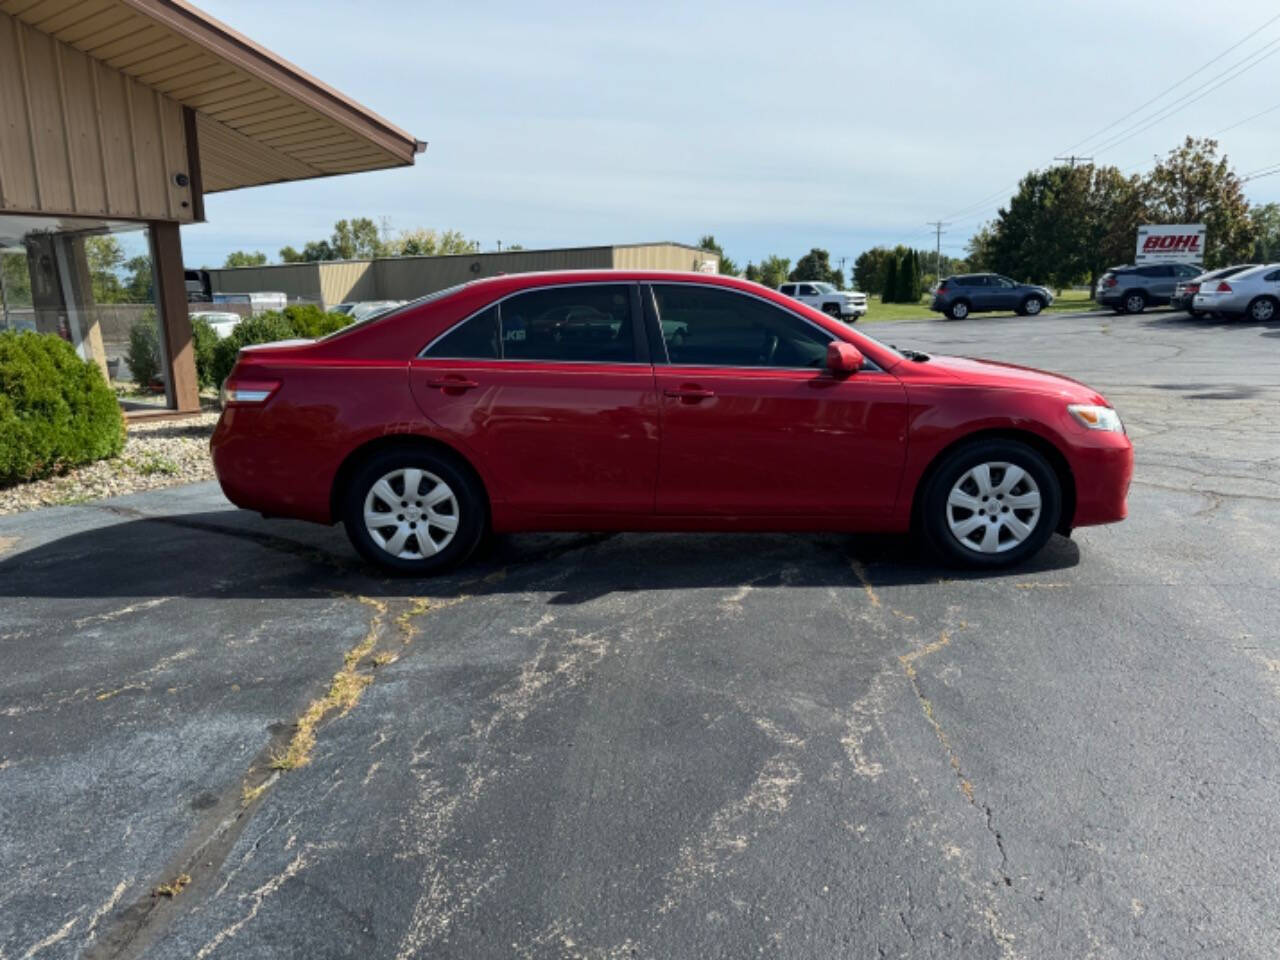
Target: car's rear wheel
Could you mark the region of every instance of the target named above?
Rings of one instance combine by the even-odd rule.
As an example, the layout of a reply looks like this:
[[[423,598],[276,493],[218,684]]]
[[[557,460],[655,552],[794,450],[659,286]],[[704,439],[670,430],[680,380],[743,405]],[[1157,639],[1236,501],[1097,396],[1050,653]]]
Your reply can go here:
[[[1277,305],[1276,301],[1268,297],[1260,297],[1255,299],[1248,305],[1248,317],[1255,322],[1266,322],[1275,318]]]
[[[1141,292],[1132,292],[1125,295],[1124,304],[1124,312],[1131,314],[1138,314],[1143,312],[1147,305],[1146,295]]]
[[[921,502],[921,527],[931,546],[949,562],[958,565],[989,568],[1018,564],[1038,552],[1052,535],[1059,522],[1062,500],[1061,487],[1055,472],[1042,455],[1028,445],[1014,440],[977,440],[950,453],[933,474]]]
[[[1038,315],[1042,310],[1044,305],[1042,299],[1037,296],[1030,296],[1025,299],[1021,306],[1021,311],[1024,315],[1033,316]]]
[[[968,316],[970,311],[969,306],[965,301],[955,301],[950,306],[947,311],[948,316],[954,320],[960,320],[964,319]]]
[[[1201,312],[1193,308],[1189,307],[1185,309],[1189,317],[1194,318],[1198,318],[1203,315]]]
[[[364,558],[390,572],[408,575],[431,575],[461,563],[471,555],[487,530],[487,501],[477,479],[452,458],[426,449],[396,447],[376,453],[354,472],[344,500],[343,522],[350,541]]]

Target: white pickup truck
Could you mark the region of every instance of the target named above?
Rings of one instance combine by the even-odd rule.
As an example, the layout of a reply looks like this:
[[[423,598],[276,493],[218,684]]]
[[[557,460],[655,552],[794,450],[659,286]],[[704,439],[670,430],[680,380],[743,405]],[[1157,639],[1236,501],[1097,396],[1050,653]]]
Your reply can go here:
[[[782,283],[777,289],[782,293],[833,316],[851,323],[867,313],[867,298],[865,294],[855,291],[840,291],[831,283],[811,281]]]

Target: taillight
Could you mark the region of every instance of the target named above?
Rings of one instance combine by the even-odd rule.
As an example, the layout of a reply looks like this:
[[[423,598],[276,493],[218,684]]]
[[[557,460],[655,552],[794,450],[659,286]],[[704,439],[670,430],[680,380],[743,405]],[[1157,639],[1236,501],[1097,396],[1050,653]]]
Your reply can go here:
[[[1118,282],[1117,278],[1113,276],[1109,276],[1103,278],[1103,286],[1108,288],[1115,287]]]
[[[221,400],[224,407],[229,403],[246,404],[260,404],[265,402],[275,391],[280,385],[280,380],[259,380],[237,379],[230,377],[223,384],[221,391]]]
[[[1232,287],[1225,281],[1221,281],[1218,285],[1215,292],[1222,293],[1232,293]]]
[[[947,292],[947,287],[945,283],[939,285],[936,289],[935,294],[943,294]]]
[[[1200,284],[1195,282],[1187,284],[1186,288],[1186,292],[1193,294],[1198,292],[1200,288]]]

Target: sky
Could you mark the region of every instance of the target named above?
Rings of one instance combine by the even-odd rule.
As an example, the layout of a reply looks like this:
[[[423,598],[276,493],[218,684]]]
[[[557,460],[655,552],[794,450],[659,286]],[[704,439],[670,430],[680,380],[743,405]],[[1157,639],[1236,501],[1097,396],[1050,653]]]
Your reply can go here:
[[[1280,103],[1280,9],[1263,0],[1145,3],[1094,0],[990,2],[697,3],[484,2],[196,0],[204,10],[430,144],[413,167],[209,195],[205,223],[182,229],[187,266],[219,266],[230,249],[262,250],[274,261],[281,246],[327,237],[340,217],[367,216],[400,228],[457,229],[487,250],[517,242],[528,248],[659,241],[693,242],[710,232],[741,266],[774,253],[794,260],[815,245],[829,250],[836,265],[877,244],[935,246],[930,220],[948,220],[942,250],[955,256],[1027,171],[1069,152],[1140,171],[1188,135],[1210,135]],[[1221,134],[1222,147],[1241,174],[1280,162],[1279,109]],[[1221,86],[1120,143],[1116,136],[1225,71]],[[1105,129],[1274,18],[1272,24],[1150,106]],[[1280,174],[1245,184],[1253,202],[1280,201]]]

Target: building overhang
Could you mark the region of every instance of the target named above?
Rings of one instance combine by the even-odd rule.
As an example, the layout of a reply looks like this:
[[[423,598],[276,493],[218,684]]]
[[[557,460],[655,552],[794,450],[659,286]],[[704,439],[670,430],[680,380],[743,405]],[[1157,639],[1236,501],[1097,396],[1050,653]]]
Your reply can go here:
[[[412,165],[427,144],[182,0],[0,0],[0,10],[191,110],[195,121],[187,139],[196,141],[201,191],[210,193],[257,185]]]

